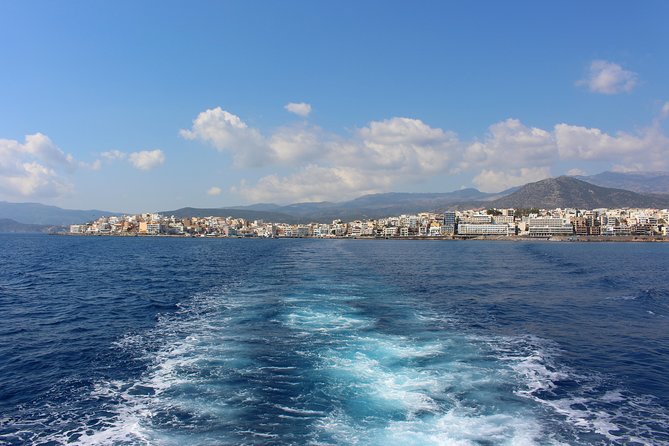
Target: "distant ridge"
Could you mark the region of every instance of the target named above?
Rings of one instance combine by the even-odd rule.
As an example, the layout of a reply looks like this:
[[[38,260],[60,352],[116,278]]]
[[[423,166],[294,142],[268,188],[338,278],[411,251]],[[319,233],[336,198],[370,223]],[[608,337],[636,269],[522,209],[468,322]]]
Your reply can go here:
[[[60,226],[28,224],[21,223],[11,219],[4,218],[0,218],[0,233],[34,233],[57,232],[65,229]]]
[[[512,194],[490,202],[490,206],[500,208],[529,208],[533,207],[550,209],[555,208],[579,208],[584,209],[634,207],[664,208],[669,207],[669,195],[663,194],[643,194],[627,190],[602,187],[568,176],[555,177],[527,184]]]
[[[117,213],[99,210],[72,210],[36,203],[13,203],[4,201],[0,201],[0,218],[10,219],[19,223],[43,225],[67,225],[92,221],[102,216],[121,215]]]
[[[629,190],[634,192],[643,193],[660,193],[669,194],[669,172],[615,172],[607,171],[595,175],[574,177],[599,186]]]
[[[328,222],[337,219],[348,221],[360,219],[376,219],[396,215],[424,212],[442,212],[449,209],[496,208],[579,208],[583,209],[633,207],[669,208],[669,193],[648,193],[669,190],[669,172],[644,172],[626,173],[604,172],[600,174],[584,177],[571,177],[565,176],[543,180],[497,193],[485,193],[473,188],[469,188],[443,193],[383,193],[366,195],[344,202],[307,202],[284,205],[266,203],[220,208],[202,208],[188,207],[158,212],[164,215],[173,215],[178,218],[216,216],[289,223]],[[71,210],[35,203],[10,203],[0,201],[0,219],[10,219],[18,224],[63,226],[91,221],[103,216],[122,215],[118,213],[95,210]],[[625,185],[638,191],[628,190],[621,187],[613,188],[597,185],[596,181],[601,183]],[[20,228],[7,221],[7,228]],[[38,229],[23,228],[32,232]]]
[[[475,202],[492,200],[511,193],[514,189],[497,193],[485,193],[473,188],[468,188],[450,192],[440,193],[401,193],[393,192],[389,193],[369,194],[345,202],[318,202],[296,203],[282,206],[266,204],[234,207],[229,209],[236,210],[270,210],[293,216],[301,222],[327,222],[337,219],[348,220],[380,218],[395,215],[428,211],[441,211],[463,202]]]

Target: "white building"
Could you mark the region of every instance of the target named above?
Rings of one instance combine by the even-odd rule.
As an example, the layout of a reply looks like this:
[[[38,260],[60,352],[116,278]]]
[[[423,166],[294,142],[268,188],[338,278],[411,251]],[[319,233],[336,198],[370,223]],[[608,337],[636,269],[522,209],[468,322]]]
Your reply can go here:
[[[82,225],[72,224],[74,225],[70,225],[69,230],[70,233],[77,234],[82,234],[87,232],[88,226],[89,225]]]
[[[549,237],[559,235],[573,235],[574,232],[572,224],[561,218],[551,217],[533,217],[535,218],[530,218],[528,224],[530,237]]]
[[[511,234],[509,225],[505,224],[466,224],[458,224],[458,235],[485,236],[507,236]]]
[[[389,227],[384,228],[383,233],[384,237],[393,237],[397,236],[398,230],[398,228],[393,226]]]
[[[487,215],[477,214],[475,215],[467,215],[459,217],[459,222],[465,224],[488,224],[492,223],[492,215]]]

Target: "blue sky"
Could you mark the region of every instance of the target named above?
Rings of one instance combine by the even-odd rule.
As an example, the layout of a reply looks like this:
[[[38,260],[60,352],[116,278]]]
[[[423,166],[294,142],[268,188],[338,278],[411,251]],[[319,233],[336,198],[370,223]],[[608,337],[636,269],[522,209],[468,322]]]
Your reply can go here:
[[[393,191],[446,191],[473,186],[490,192],[555,175],[620,170],[669,170],[669,96],[669,3],[663,1],[631,2],[321,2],[17,1],[0,3],[0,200],[34,201],[73,208],[94,208],[135,212],[193,206],[215,207],[256,202],[337,201],[367,193]]]

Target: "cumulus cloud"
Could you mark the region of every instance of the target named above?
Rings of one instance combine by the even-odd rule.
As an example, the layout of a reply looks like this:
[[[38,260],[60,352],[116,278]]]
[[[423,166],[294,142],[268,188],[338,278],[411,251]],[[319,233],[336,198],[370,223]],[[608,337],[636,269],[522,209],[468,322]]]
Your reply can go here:
[[[189,140],[199,140],[210,144],[218,150],[232,153],[236,165],[242,167],[252,167],[266,164],[267,149],[268,145],[264,138],[258,130],[251,128],[237,116],[216,106],[216,108],[203,111],[194,119],[190,130],[183,129],[179,132],[182,137]]]
[[[152,150],[147,150],[132,152],[129,153],[117,150],[112,150],[101,153],[101,157],[110,162],[116,161],[118,160],[127,162],[134,167],[140,170],[150,170],[163,164],[165,160],[165,156],[163,151],[159,149]]]
[[[465,170],[479,166],[502,166],[517,167],[519,163],[526,165],[546,165],[554,161],[557,155],[556,150],[554,136],[551,132],[538,128],[526,126],[516,119],[508,119],[491,125],[485,138],[481,141],[475,141],[466,147],[460,170]]]
[[[272,162],[284,164],[292,164],[302,162],[306,162],[326,156],[326,154],[329,149],[329,136],[325,134],[319,128],[310,126],[293,126],[280,128],[268,138],[268,145],[265,159],[268,163]]]
[[[587,175],[587,172],[581,169],[577,168],[572,168],[566,172],[566,175],[571,176],[582,176]]]
[[[111,161],[116,160],[123,160],[127,158],[127,153],[117,150],[110,150],[112,151],[108,151],[101,153],[101,156],[106,159]]]
[[[504,170],[491,170],[485,169],[473,178],[473,184],[477,186],[481,191],[488,192],[498,192],[513,187],[522,185],[531,182],[538,181],[550,177],[550,168],[546,167],[529,167],[525,168]]]
[[[206,193],[211,196],[217,196],[221,194],[222,193],[222,189],[218,187],[214,186],[210,188],[209,188]]]
[[[366,194],[379,192],[387,189],[393,182],[393,178],[388,175],[376,175],[370,176],[369,173],[355,168],[329,167],[323,167],[315,165],[309,165],[292,174],[285,177],[275,175],[269,175],[262,178],[254,185],[250,186],[243,182],[240,186],[233,187],[231,191],[242,194],[246,198],[254,202],[267,201],[287,202],[298,201],[313,201],[344,200]]]
[[[560,159],[592,160],[616,162],[626,165],[634,165],[638,167],[634,170],[659,170],[668,167],[666,156],[669,151],[669,140],[662,132],[659,126],[655,125],[640,130],[635,133],[619,132],[612,136],[599,129],[565,124],[557,124],[554,131]]]
[[[135,152],[128,154],[128,159],[131,164],[136,168],[142,170],[149,170],[154,168],[163,164],[165,160],[165,156],[163,152],[158,149],[153,150],[149,151],[148,150]]]
[[[611,166],[627,166],[639,170],[667,168],[669,141],[662,131],[659,119],[654,120],[650,127],[633,132],[609,134],[600,129],[561,123],[546,129],[529,126],[516,119],[507,119],[490,125],[484,135],[471,141],[462,141],[454,132],[431,126],[419,119],[404,117],[396,117],[372,122],[345,135],[337,135],[305,123],[276,129],[264,135],[259,130],[251,128],[237,116],[219,108],[200,113],[189,130],[182,130],[182,136],[210,143],[220,150],[231,152],[238,166],[240,160],[256,160],[255,165],[278,165],[288,173],[266,175],[254,184],[242,182],[233,189],[252,201],[281,201],[341,200],[367,193],[396,190],[442,175],[471,173],[475,185],[485,191],[497,191],[565,172],[552,170],[561,162],[569,161],[573,167],[578,161],[607,163]]]
[[[0,193],[12,198],[42,198],[60,196],[68,193],[73,189],[68,177],[79,165],[71,155],[67,154],[57,146],[45,134],[37,133],[32,135],[26,135],[24,143],[14,140],[0,139]]]
[[[454,150],[458,143],[454,133],[431,127],[417,119],[398,117],[382,121],[373,121],[367,126],[357,130],[347,139],[323,131],[318,127],[306,125],[282,127],[265,137],[259,130],[250,127],[238,116],[218,107],[200,113],[195,119],[191,129],[179,131],[182,137],[192,140],[199,140],[210,144],[219,150],[231,153],[236,167],[257,167],[270,164],[303,165],[316,162],[340,166],[363,167],[374,170],[384,169],[405,172],[435,172],[444,168],[450,158],[449,151]]]
[[[577,85],[581,85],[585,86],[592,92],[606,94],[615,94],[632,91],[636,85],[638,80],[638,73],[623,69],[620,65],[603,60],[593,60],[590,65],[587,77],[577,82]]]
[[[660,116],[661,118],[665,118],[669,117],[669,102],[664,102],[666,103],[662,106]]]
[[[289,103],[283,107],[288,111],[299,116],[306,117],[310,114],[311,110],[311,105],[307,103],[302,102],[298,103]]]
[[[351,198],[363,194],[388,190],[391,186],[400,187],[408,182],[422,181],[429,176],[446,170],[452,154],[459,149],[457,135],[432,127],[417,119],[397,117],[388,120],[371,122],[367,126],[357,130],[348,139],[334,136],[312,127],[281,129],[269,138],[272,157],[278,162],[305,163],[298,171],[283,177],[272,175],[264,176],[254,187],[244,183],[234,189],[252,201],[316,201]]]
[[[361,163],[368,168],[375,170],[385,170],[415,174],[420,173],[435,173],[444,170],[448,165],[452,157],[459,148],[459,141],[455,133],[431,127],[420,120],[402,117],[397,117],[382,121],[374,121],[357,132],[357,138],[350,142],[348,147],[342,147],[342,153],[335,153],[335,156],[343,158],[353,163]]]

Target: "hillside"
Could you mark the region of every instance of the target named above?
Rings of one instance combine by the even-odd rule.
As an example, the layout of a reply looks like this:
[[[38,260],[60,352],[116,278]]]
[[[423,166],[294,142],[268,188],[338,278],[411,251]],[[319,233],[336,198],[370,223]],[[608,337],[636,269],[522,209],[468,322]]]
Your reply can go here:
[[[0,233],[42,233],[63,231],[64,227],[58,226],[28,224],[21,223],[11,219],[4,218],[0,218]]]
[[[512,194],[490,202],[486,205],[502,208],[514,207],[519,208],[528,208],[532,207],[545,208],[563,208],[568,207],[585,209],[627,207],[643,207],[664,208],[669,207],[669,195],[653,194],[641,194],[636,192],[620,189],[601,187],[572,177],[562,176],[527,184]]]
[[[595,175],[574,177],[598,186],[622,189],[640,193],[660,193],[669,194],[669,172],[629,172],[627,173],[606,171]]]
[[[269,210],[292,216],[302,222],[327,222],[337,219],[349,220],[362,219],[372,219],[395,215],[425,211],[442,210],[452,207],[461,202],[473,202],[493,200],[512,192],[511,190],[494,194],[481,192],[473,188],[469,188],[451,192],[441,193],[382,193],[365,195],[352,200],[334,203],[330,202],[318,202],[296,203],[282,206],[270,204],[259,204],[229,208],[235,210]]]
[[[290,223],[329,222],[336,219],[348,221],[359,219],[373,219],[396,215],[428,211],[440,212],[451,209],[486,208],[492,207],[505,208],[541,208],[572,207],[585,209],[623,207],[642,207],[669,208],[669,194],[643,193],[623,189],[600,186],[589,181],[596,181],[633,187],[638,190],[669,190],[669,173],[660,172],[627,174],[610,172],[584,177],[588,181],[566,176],[547,179],[497,193],[484,193],[472,188],[443,193],[385,193],[365,195],[352,200],[340,202],[311,202],[282,205],[266,203],[224,208],[199,208],[189,207],[158,212],[164,215],[179,217],[231,216],[248,220],[260,220]],[[44,232],[43,225],[62,226],[90,221],[102,216],[119,215],[114,213],[97,210],[71,210],[34,203],[16,203],[0,202],[0,219],[6,219],[0,231],[21,232]]]
[[[120,215],[112,212],[97,210],[72,210],[36,203],[13,203],[0,201],[0,218],[10,219],[20,223],[42,225],[67,225],[85,222],[97,219],[101,216]]]

